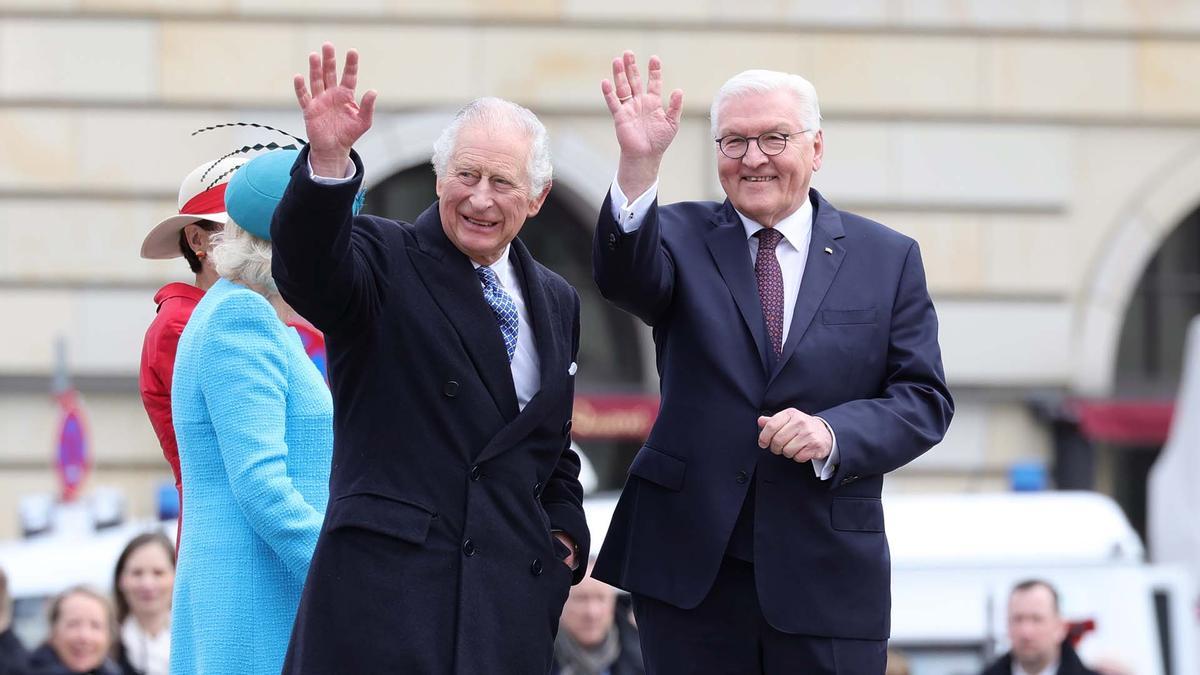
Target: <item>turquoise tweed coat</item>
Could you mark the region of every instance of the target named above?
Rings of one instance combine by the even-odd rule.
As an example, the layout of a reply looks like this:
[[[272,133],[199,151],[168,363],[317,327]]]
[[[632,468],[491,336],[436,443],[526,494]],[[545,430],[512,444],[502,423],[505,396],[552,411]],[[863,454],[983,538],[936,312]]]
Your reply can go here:
[[[326,509],[332,447],[332,400],[321,375],[306,354],[297,333],[282,323],[269,303],[256,292],[222,278],[203,297],[181,335],[175,366],[171,405],[179,446],[187,519],[182,534],[173,603],[171,673],[279,673],[305,579]]]

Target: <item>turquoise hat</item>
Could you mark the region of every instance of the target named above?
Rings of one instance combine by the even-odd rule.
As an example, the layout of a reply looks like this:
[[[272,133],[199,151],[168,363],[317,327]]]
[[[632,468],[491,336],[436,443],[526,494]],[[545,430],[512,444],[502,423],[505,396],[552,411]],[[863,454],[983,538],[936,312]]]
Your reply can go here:
[[[272,216],[291,178],[291,169],[299,154],[299,150],[281,149],[258,155],[239,168],[229,181],[225,194],[226,210],[230,218],[240,227],[256,237],[269,241]]]

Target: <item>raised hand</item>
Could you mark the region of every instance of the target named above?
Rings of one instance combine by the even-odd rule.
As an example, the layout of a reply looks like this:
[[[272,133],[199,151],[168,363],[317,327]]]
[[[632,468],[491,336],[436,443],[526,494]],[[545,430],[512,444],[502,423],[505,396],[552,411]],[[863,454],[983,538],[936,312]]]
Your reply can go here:
[[[614,126],[621,153],[617,184],[631,201],[649,188],[657,178],[658,170],[663,155],[678,131],[681,117],[683,92],[679,89],[672,90],[668,108],[663,108],[661,61],[655,56],[650,57],[648,81],[644,92],[634,53],[626,50],[622,57],[612,60],[613,81],[605,80],[601,83],[602,93],[614,120]]]
[[[309,55],[309,83],[307,87],[303,76],[299,74],[294,75],[295,93],[304,117],[310,152],[310,161],[315,174],[339,179],[345,175],[350,151],[354,144],[371,126],[377,93],[369,89],[363,96],[360,103],[356,102],[355,92],[358,72],[358,53],[352,49],[346,53],[346,60],[340,84],[337,79],[335,48],[331,43],[325,42],[320,55],[314,52]]]

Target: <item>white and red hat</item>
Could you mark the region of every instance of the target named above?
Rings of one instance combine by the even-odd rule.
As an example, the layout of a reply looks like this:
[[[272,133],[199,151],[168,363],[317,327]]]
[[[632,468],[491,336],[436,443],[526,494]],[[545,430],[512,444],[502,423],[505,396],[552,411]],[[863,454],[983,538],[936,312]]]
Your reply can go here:
[[[228,218],[225,205],[225,193],[228,181],[238,168],[249,159],[243,155],[236,155],[213,161],[206,162],[195,169],[182,181],[178,197],[178,214],[167,217],[156,225],[143,240],[140,255],[146,259],[169,259],[181,256],[179,245],[179,233],[186,225],[203,220],[213,221],[224,224]]]

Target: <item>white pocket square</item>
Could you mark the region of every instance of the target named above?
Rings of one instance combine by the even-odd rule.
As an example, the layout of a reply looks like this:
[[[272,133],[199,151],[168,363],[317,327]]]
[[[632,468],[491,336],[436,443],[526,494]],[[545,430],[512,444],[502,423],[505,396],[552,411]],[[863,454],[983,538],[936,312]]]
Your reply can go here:
[[[577,363],[573,361],[570,365],[568,369],[568,376],[574,376],[578,369]]]

